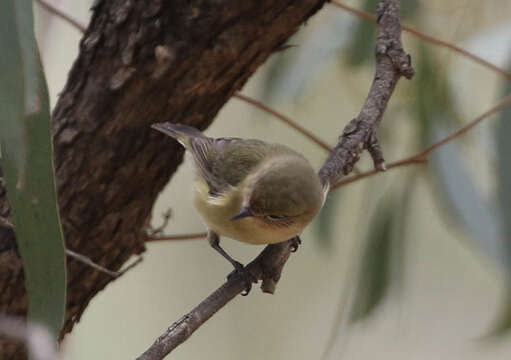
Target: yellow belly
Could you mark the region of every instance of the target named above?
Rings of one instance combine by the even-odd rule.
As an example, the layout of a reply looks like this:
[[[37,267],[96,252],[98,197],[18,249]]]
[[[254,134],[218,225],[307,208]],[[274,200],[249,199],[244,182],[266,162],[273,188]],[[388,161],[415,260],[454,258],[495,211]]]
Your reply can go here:
[[[195,181],[195,206],[208,228],[219,235],[228,237],[243,242],[253,244],[266,244],[282,242],[287,240],[295,236],[301,232],[302,228],[297,228],[293,226],[287,227],[273,227],[256,217],[249,217],[240,219],[235,221],[231,220],[241,210],[242,200],[242,196],[238,188],[232,188],[225,197],[217,198],[210,198],[208,185],[201,179]]]

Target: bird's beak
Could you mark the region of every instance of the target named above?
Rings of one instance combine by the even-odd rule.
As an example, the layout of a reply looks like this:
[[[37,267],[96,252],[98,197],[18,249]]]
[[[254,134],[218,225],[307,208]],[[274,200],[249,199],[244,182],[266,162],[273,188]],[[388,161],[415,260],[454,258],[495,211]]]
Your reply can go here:
[[[232,221],[237,220],[242,218],[254,216],[252,212],[249,207],[244,207],[240,212],[231,219]]]

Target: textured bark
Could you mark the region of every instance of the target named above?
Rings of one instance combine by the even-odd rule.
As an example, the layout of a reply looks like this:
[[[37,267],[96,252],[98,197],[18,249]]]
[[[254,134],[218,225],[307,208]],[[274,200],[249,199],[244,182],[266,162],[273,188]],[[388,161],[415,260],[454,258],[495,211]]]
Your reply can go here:
[[[112,270],[118,270],[130,256],[145,251],[143,226],[149,217],[154,200],[182,159],[182,148],[162,135],[150,130],[148,125],[154,122],[168,121],[186,123],[203,129],[209,125],[219,110],[235,91],[240,89],[253,72],[310,16],[323,5],[324,0],[267,0],[263,1],[207,0],[184,1],[138,0],[101,0],[94,5],[91,22],[80,44],[80,53],[73,67],[53,114],[53,127],[59,200],[67,248],[89,257],[99,264]],[[22,265],[16,250],[13,232],[0,223],[0,312],[15,315],[25,315],[26,309]],[[68,299],[66,320],[62,335],[70,331],[82,314],[90,300],[113,279],[69,258],[68,265]],[[0,359],[20,359],[25,357],[22,348],[0,340]],[[8,220],[9,210],[4,189],[0,183],[0,216]]]

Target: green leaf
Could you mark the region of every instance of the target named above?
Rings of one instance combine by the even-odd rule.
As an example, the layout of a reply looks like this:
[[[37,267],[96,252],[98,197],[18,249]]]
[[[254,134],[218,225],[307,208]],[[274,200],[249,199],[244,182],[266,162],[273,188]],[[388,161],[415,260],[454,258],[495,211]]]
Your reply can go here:
[[[351,313],[350,320],[353,322],[360,320],[371,314],[378,304],[380,304],[387,293],[389,287],[391,272],[391,265],[390,267],[393,229],[393,222],[395,221],[396,207],[392,201],[387,200],[383,200],[378,206],[369,223],[366,246],[362,255],[360,271]]]
[[[441,194],[439,198],[450,216],[463,230],[471,235],[476,248],[489,256],[507,270],[511,270],[509,260],[506,255],[506,245],[503,241],[496,209],[488,200],[483,197],[470,172],[469,164],[464,162],[462,149],[459,142],[450,142],[430,155],[432,172],[436,188]],[[416,82],[416,111],[421,127],[422,147],[436,142],[450,133],[449,129],[456,125],[456,112],[453,108],[453,98],[444,73],[438,70],[441,66],[427,47],[421,45]]]
[[[445,145],[430,156],[436,187],[441,193],[440,199],[463,230],[470,234],[474,245],[488,255],[506,271],[511,274],[511,264],[508,254],[509,246],[504,240],[496,208],[486,199],[482,195],[471,174],[467,165],[463,160],[463,152],[459,144],[454,141]],[[434,133],[431,137],[432,142],[438,141],[449,133],[440,124],[433,128]]]
[[[417,75],[414,80],[416,95],[415,111],[420,125],[420,132],[421,148],[430,144],[433,124],[443,121],[453,123],[452,118],[448,116],[452,111],[452,98],[445,74],[441,65],[430,51],[425,45],[420,44],[417,58],[420,60],[416,66]]]
[[[64,320],[66,297],[66,269],[64,243],[58,215],[54,174],[53,155],[50,128],[50,118],[47,88],[33,31],[32,0],[2,0],[0,4],[0,48],[2,52],[0,59],[0,107],[2,111],[0,123],[1,163],[15,227],[18,248],[23,261],[26,288],[28,296],[28,321],[39,323],[49,328],[56,340]]]
[[[508,334],[511,327],[511,288],[507,288],[507,293],[504,297],[502,305],[501,305],[496,317],[488,332],[482,338],[483,340],[487,340],[498,337]]]
[[[350,44],[343,52],[347,57],[347,64],[354,67],[364,64],[368,60],[374,60],[374,41],[376,37],[377,24],[359,18],[352,33]],[[366,0],[363,9],[366,11],[374,14],[379,0]]]

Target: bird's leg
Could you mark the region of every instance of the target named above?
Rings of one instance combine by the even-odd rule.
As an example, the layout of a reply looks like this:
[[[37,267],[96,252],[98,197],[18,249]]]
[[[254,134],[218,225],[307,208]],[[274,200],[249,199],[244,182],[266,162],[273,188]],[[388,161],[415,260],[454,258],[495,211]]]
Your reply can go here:
[[[219,238],[217,234],[211,231],[209,231],[207,236],[209,244],[210,244],[212,248],[216,250],[219,253],[232,264],[235,269],[239,271],[243,270],[244,266],[239,262],[235,260],[220,246],[219,242]]]
[[[291,239],[291,252],[296,252],[299,246],[302,242],[299,236],[297,235]]]
[[[235,260],[220,246],[219,241],[219,237],[216,233],[212,231],[208,231],[207,239],[212,248],[216,250],[219,253],[232,264],[234,268],[234,272],[228,275],[228,279],[235,274],[239,274],[245,280],[246,284],[246,288],[243,294],[241,295],[246,296],[250,292],[252,284],[257,282],[257,279],[239,262]]]

